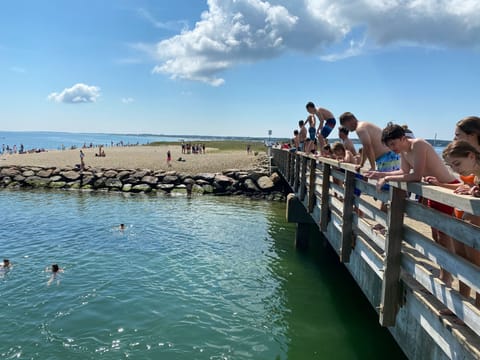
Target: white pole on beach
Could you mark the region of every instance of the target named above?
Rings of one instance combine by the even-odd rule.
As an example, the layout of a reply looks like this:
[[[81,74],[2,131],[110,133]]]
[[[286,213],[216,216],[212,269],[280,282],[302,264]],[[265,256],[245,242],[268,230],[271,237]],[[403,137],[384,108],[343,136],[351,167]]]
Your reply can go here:
[[[272,161],[271,152],[272,145],[271,140],[272,130],[268,130],[269,141],[268,142],[268,151],[269,169],[269,175],[271,175],[271,159]]]

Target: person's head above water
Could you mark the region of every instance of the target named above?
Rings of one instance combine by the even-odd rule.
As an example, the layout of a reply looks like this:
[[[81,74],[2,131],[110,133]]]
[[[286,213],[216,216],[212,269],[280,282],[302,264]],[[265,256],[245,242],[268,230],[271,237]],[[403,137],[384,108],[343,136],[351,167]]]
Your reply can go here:
[[[3,262],[3,267],[8,268],[6,267],[10,267],[11,264],[10,263],[9,259],[4,259]]]
[[[121,223],[120,226],[120,230],[124,230],[125,228],[125,224]]]
[[[58,264],[52,264],[51,272],[52,271],[54,273],[56,273],[60,270]]]

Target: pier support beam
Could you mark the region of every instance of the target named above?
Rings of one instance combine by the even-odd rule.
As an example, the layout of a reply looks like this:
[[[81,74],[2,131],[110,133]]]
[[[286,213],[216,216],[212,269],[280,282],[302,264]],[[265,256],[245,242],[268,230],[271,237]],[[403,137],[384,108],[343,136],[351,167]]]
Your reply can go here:
[[[314,222],[312,218],[308,213],[302,203],[299,199],[295,194],[292,193],[287,196],[287,205],[286,214],[287,222],[293,222],[297,224],[296,227],[295,244],[296,248],[303,249],[308,247],[308,243],[309,233],[311,226]]]

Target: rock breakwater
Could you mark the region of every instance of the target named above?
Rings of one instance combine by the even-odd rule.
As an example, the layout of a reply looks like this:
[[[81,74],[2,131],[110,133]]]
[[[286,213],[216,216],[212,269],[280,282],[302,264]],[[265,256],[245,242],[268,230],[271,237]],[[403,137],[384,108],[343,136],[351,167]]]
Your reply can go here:
[[[69,167],[59,168],[52,167],[48,168],[29,166],[2,166],[0,170],[0,188],[18,189],[39,188],[90,191],[102,191],[132,193],[185,194],[241,195],[272,200],[285,200],[285,184],[280,176],[275,172],[269,176],[266,168],[261,168],[247,170],[229,169],[219,173],[201,173],[192,175],[174,171],[139,169],[118,169],[88,168],[82,171],[78,168]]]

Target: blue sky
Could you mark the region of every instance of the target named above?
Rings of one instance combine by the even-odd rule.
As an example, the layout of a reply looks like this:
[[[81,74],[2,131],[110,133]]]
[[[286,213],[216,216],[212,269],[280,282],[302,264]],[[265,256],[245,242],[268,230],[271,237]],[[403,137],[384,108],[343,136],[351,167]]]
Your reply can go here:
[[[479,115],[480,47],[480,2],[476,0],[220,0],[198,1],[187,0],[165,1],[89,0],[76,2],[63,0],[2,1],[0,8],[0,130],[38,130],[84,132],[145,133],[245,136],[266,136],[270,128],[277,137],[289,137],[299,121],[306,118],[305,104],[308,100],[331,110],[337,117],[345,111],[351,111],[361,120],[371,121],[382,127],[389,121],[408,124],[418,137],[449,139],[453,136],[454,124],[464,116]]]

